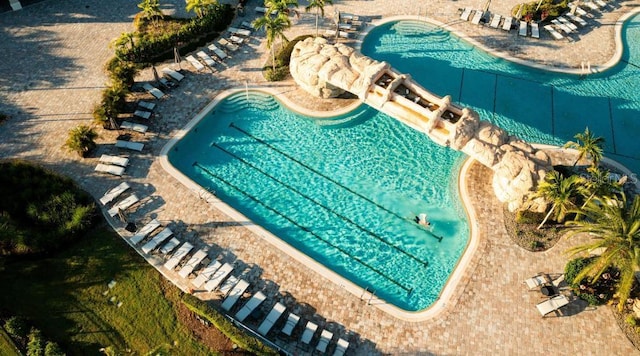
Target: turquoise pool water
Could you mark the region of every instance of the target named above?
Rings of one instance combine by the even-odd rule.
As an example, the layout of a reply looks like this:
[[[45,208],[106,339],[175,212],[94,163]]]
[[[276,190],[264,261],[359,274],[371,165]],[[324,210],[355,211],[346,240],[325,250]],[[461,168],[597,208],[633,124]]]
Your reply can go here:
[[[251,91],[249,96],[239,93],[225,99],[172,148],[168,156],[172,165],[258,224],[317,261],[364,288],[375,291],[376,296],[405,310],[424,310],[436,300],[466,245],[469,232],[457,195],[457,172],[462,156],[457,152],[435,145],[424,135],[375,110],[365,107],[333,120],[319,120],[293,113],[270,96]],[[427,213],[433,229],[426,229],[415,223],[414,218],[418,213]]]
[[[626,22],[623,30],[625,47],[621,62],[613,68],[604,72],[584,77],[547,72],[522,66],[490,55],[444,30],[423,22],[405,21],[384,24],[372,30],[362,44],[362,53],[375,59],[386,61],[402,73],[410,73],[415,80],[429,90],[439,95],[451,95],[453,101],[472,108],[479,112],[481,118],[495,123],[509,132],[531,142],[554,144],[563,144],[588,127],[597,135],[605,139],[605,155],[624,164],[635,173],[640,172],[640,105],[640,45],[627,46],[631,39],[640,39],[640,15],[636,15]]]

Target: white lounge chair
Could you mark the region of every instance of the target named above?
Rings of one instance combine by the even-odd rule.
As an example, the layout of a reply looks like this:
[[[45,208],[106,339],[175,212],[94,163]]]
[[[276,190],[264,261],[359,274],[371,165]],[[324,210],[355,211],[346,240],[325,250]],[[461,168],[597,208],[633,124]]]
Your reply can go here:
[[[583,3],[583,4],[588,7],[592,10],[599,10],[599,9],[598,5],[591,1],[587,1]]]
[[[255,29],[252,25],[252,24],[246,21],[243,21],[240,26],[250,31],[253,31]]]
[[[230,275],[222,284],[219,289],[220,294],[224,297],[228,296],[227,295],[234,286],[239,282],[238,278],[232,275]]]
[[[106,192],[99,200],[102,205],[107,205],[131,187],[130,186],[127,182],[122,182],[122,183]]]
[[[103,173],[107,173],[118,176],[122,176],[123,175],[125,171],[125,167],[114,165],[100,163],[95,167],[95,171],[98,172]]]
[[[495,14],[493,17],[491,22],[490,25],[491,28],[495,28],[497,29],[500,23],[501,18],[502,18],[500,14]]]
[[[576,5],[575,12],[578,16],[587,16],[588,14],[585,10],[581,8]]]
[[[233,288],[229,293],[223,302],[221,306],[225,311],[230,311],[249,286],[249,283],[242,278]]]
[[[478,25],[480,22],[484,13],[484,12],[480,10],[476,10],[476,11],[473,18],[472,19],[472,24],[474,24]]]
[[[551,280],[548,275],[541,273],[525,280],[525,283],[529,289],[530,290],[532,290],[540,287],[546,284],[551,283]]]
[[[199,51],[195,54],[200,58],[201,58],[210,69],[214,70],[216,62],[207,54],[203,51]]]
[[[269,10],[265,7],[255,7],[255,11],[258,13],[267,14],[265,13]],[[272,10],[270,14],[274,16],[277,15],[278,11],[276,10]]]
[[[138,104],[140,107],[149,111],[151,111],[155,108],[156,104],[151,102],[143,101],[139,101]]]
[[[165,93],[163,92],[159,89],[155,87],[148,83],[145,83],[142,85],[143,89],[147,90],[150,94],[154,96],[155,98],[160,99],[165,96]]]
[[[136,117],[137,117],[148,120],[151,116],[151,112],[150,111],[140,110],[136,110],[133,115]]]
[[[338,29],[341,30],[352,30],[352,25],[347,23],[341,23],[339,24],[338,25]]]
[[[266,297],[260,290],[253,295],[235,315],[235,317],[238,321],[243,322],[266,298]]]
[[[193,244],[192,246],[189,242],[185,242],[174,252],[170,259],[165,262],[164,267],[170,271],[172,271],[189,252],[193,249]]]
[[[551,19],[551,23],[561,30],[563,32],[567,34],[569,34],[572,32],[571,28],[570,28],[562,23],[557,19],[553,19],[552,21]]]
[[[171,229],[167,227],[164,229],[156,235],[144,245],[143,245],[141,249],[143,253],[148,254],[166,240],[173,235],[173,233]]]
[[[244,39],[236,35],[231,35],[229,38],[229,40],[233,43],[237,45],[240,45],[244,43]]]
[[[467,21],[468,21],[472,12],[472,9],[470,8],[465,8],[462,13],[460,17],[462,20]]]
[[[349,346],[349,342],[348,341],[341,338],[337,341],[335,352],[334,350],[333,356],[340,356],[344,355]]]
[[[204,289],[208,292],[212,291],[219,286],[222,282],[233,270],[233,266],[226,262],[223,266],[214,273],[211,279],[204,284]]]
[[[565,16],[572,21],[583,27],[587,25],[587,23],[585,20],[578,16],[570,12],[568,13],[566,13]]]
[[[333,30],[329,29],[325,31],[325,35],[329,37],[335,37],[336,35],[336,30]],[[338,36],[342,38],[346,38],[346,39],[350,38],[349,33],[344,31],[339,31]]]
[[[249,30],[245,29],[240,29],[233,27],[229,27],[228,30],[231,33],[235,35],[241,36],[248,37],[252,34],[251,33]]]
[[[130,196],[123,200],[118,203],[108,211],[108,214],[112,217],[116,216],[120,210],[124,211],[138,202],[139,202],[139,198],[134,194],[130,195]]]
[[[534,38],[539,39],[540,36],[539,31],[539,24],[536,22],[531,22],[531,37]]]
[[[208,252],[202,249],[201,249],[196,252],[180,270],[178,273],[181,278],[187,278],[193,271],[202,261],[208,254]]]
[[[569,301],[567,297],[561,294],[549,299],[536,305],[536,307],[542,316],[543,317],[549,314],[558,310],[569,303]]]
[[[301,340],[303,343],[308,344],[310,343],[318,327],[314,322],[308,321],[306,325],[305,330],[302,335]]]
[[[330,343],[333,336],[333,333],[325,329],[326,330],[323,330],[321,334],[320,339],[315,349],[322,353],[326,352],[326,349],[329,343]]]
[[[261,335],[266,336],[273,326],[285,311],[286,307],[282,304],[278,302],[273,307],[266,317],[262,322],[258,328],[258,331]]]
[[[573,31],[577,31],[578,27],[566,18],[562,16],[559,16],[557,19],[563,24],[569,28]]]
[[[528,28],[528,23],[525,21],[520,21],[519,24],[519,35],[525,37],[527,36]]]
[[[102,154],[99,160],[101,163],[118,165],[119,166],[126,167],[129,163],[129,159],[125,157],[116,156],[104,154]]]
[[[546,25],[542,27],[546,30],[546,31],[550,33],[553,38],[557,40],[560,40],[564,38],[564,36],[558,32],[550,25]]]
[[[148,126],[142,124],[134,123],[127,121],[123,121],[120,126],[121,129],[125,129],[141,133],[146,133],[148,129]]]
[[[600,0],[591,0],[601,9],[603,9],[607,7],[607,5],[604,1]]]
[[[210,44],[208,47],[208,49],[212,52],[221,60],[223,60],[227,58],[229,56],[224,51],[219,48],[214,44]]]
[[[172,252],[180,243],[180,239],[179,241],[176,237],[172,238],[163,246],[159,250],[162,255],[165,255]]]
[[[220,38],[218,41],[219,44],[228,49],[232,51],[236,51],[240,48],[238,46],[230,42],[223,38]]]
[[[172,79],[178,82],[179,82],[184,79],[184,75],[170,68],[166,67],[167,68],[163,68],[162,71],[164,74],[168,76]]]
[[[510,31],[512,26],[513,20],[513,18],[509,16],[507,16],[504,21],[503,24],[502,29],[506,31]]]
[[[201,63],[194,57],[191,55],[190,55],[186,57],[186,59],[196,70],[197,71],[201,71],[205,69],[205,66]]]
[[[221,267],[222,263],[217,260],[213,260],[204,269],[200,271],[197,277],[190,282],[196,287],[199,287],[212,277],[212,275]]]
[[[300,317],[294,313],[290,313],[288,317],[287,321],[283,327],[282,332],[287,335],[291,337],[293,330],[298,323],[300,319]]]
[[[117,140],[115,144],[116,147],[120,148],[124,148],[137,151],[142,151],[144,147],[143,143],[129,141],[121,140]]]
[[[138,244],[143,240],[151,233],[156,229],[162,225],[155,219],[153,219],[134,234],[130,239],[131,242],[134,246]]]

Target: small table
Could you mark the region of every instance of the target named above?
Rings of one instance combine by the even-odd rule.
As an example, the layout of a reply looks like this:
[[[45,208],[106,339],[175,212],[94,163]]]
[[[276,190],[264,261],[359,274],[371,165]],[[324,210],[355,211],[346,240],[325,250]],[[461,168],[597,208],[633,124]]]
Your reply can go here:
[[[549,285],[545,285],[541,287],[541,293],[546,296],[552,296],[557,294],[555,289],[553,286]]]

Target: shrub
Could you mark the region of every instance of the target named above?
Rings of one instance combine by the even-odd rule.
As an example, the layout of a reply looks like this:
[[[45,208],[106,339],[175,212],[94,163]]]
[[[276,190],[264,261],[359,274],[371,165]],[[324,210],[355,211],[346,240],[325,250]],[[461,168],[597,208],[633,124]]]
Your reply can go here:
[[[44,356],[65,356],[65,354],[57,343],[49,341],[46,344],[44,351]]]
[[[627,315],[626,319],[625,317],[625,322],[629,325],[633,327],[636,327],[638,323],[637,319],[633,315],[629,314],[631,315]]]
[[[591,305],[600,305],[605,303],[610,300],[613,296],[615,284],[618,282],[615,276],[619,275],[618,270],[609,267],[603,274],[607,274],[610,276],[608,279],[600,278],[591,283],[589,278],[584,278],[581,280],[577,280],[576,277],[580,272],[592,262],[594,258],[589,258],[577,258],[568,262],[565,268],[565,279],[568,285],[573,289],[577,296],[586,301]]]
[[[129,61],[125,61],[117,57],[113,57],[112,59],[108,61],[105,67],[109,75],[110,80],[116,85],[122,86],[127,88],[134,84],[134,79],[138,72],[138,68],[134,63]]]
[[[279,81],[285,79],[289,74],[289,68],[290,67],[287,66],[283,67],[276,67],[275,69],[271,67],[265,67],[264,70],[264,77],[269,81]]]
[[[14,338],[22,339],[26,337],[29,330],[28,326],[25,319],[21,317],[13,316],[6,320],[4,326],[5,330]]]
[[[515,221],[520,224],[539,224],[544,218],[545,213],[540,213],[527,210],[518,210],[515,217]]]
[[[566,0],[559,1],[549,0],[543,0],[538,8],[538,1],[527,3],[519,4],[512,8],[511,15],[515,16],[522,5],[522,10],[521,12],[522,16],[528,20],[540,21],[544,20],[548,17],[551,19],[556,17],[563,13],[569,8]]]
[[[39,329],[32,328],[29,336],[29,340],[27,346],[27,353],[26,351],[27,356],[44,356],[44,341],[41,333]]]
[[[96,146],[95,139],[99,136],[91,127],[84,125],[79,125],[71,130],[69,133],[69,136],[65,144],[66,147],[70,150],[77,153],[82,157],[87,157],[88,155]]]

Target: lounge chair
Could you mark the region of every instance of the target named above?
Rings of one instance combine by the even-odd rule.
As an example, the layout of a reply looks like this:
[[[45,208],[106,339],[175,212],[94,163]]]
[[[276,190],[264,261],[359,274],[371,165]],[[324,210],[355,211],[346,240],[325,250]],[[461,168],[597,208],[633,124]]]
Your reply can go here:
[[[531,37],[534,38],[539,39],[540,36],[539,31],[539,24],[536,22],[531,22]]]
[[[156,104],[151,102],[143,101],[139,101],[138,104],[138,106],[149,111],[151,111],[155,108]]]
[[[495,28],[497,29],[499,25],[502,18],[500,14],[495,14],[493,17],[491,22],[490,25],[491,28]]]
[[[548,275],[543,273],[539,273],[539,274],[535,276],[525,280],[525,284],[526,284],[529,290],[533,290],[547,284],[551,283],[551,279]]]
[[[101,155],[101,156],[99,160],[101,163],[118,165],[119,166],[126,167],[129,163],[129,159],[125,157],[115,156],[105,154]]]
[[[164,74],[168,76],[172,79],[178,82],[179,82],[184,79],[184,75],[170,68],[166,67],[167,68],[163,68],[162,71]]]
[[[193,271],[202,261],[208,254],[208,252],[202,249],[201,249],[196,252],[180,270],[178,273],[181,278],[187,278]]]
[[[209,50],[216,56],[221,60],[223,60],[227,58],[229,56],[224,51],[219,48],[214,44],[210,44],[208,47]]]
[[[205,268],[201,270],[196,278],[191,282],[195,287],[199,287],[212,277],[212,275],[221,267],[222,263],[217,260],[213,260]]]
[[[473,18],[472,19],[472,24],[479,25],[481,19],[482,19],[484,12],[480,10],[476,10],[476,11]]]
[[[341,30],[352,30],[352,25],[347,23],[341,23],[339,24],[338,25],[338,29]]]
[[[546,25],[542,27],[546,30],[546,31],[550,33],[553,38],[557,40],[560,40],[564,38],[564,36],[558,32],[550,25]]]
[[[334,30],[328,29],[327,31],[326,29],[325,35],[329,37],[335,37],[336,35],[336,30]],[[338,35],[339,37],[347,39],[350,38],[349,33],[344,31],[339,31]]]
[[[144,147],[143,143],[129,141],[121,140],[117,140],[115,144],[116,147],[120,148],[124,148],[137,151],[142,151]]]
[[[106,192],[99,200],[102,205],[107,205],[131,187],[130,186],[127,182],[122,182],[122,183]]]
[[[588,7],[592,10],[599,10],[599,9],[598,5],[591,1],[587,1],[583,3],[583,4]]]
[[[467,21],[468,21],[472,12],[472,9],[470,8],[465,8],[462,13],[460,17],[462,20]]]
[[[285,311],[286,307],[282,304],[278,302],[273,307],[266,317],[262,322],[258,328],[258,331],[261,335],[266,336],[273,326]]]
[[[148,83],[144,83],[142,86],[143,88],[156,98],[159,99],[160,99],[166,95],[166,94],[159,89],[155,87]]]
[[[566,18],[562,16],[559,16],[557,19],[563,24],[569,28],[573,31],[577,31],[578,29],[578,27]]]
[[[186,59],[198,72],[204,70],[205,68],[205,66],[196,59],[193,55],[188,55],[190,56],[185,57]]]
[[[167,270],[172,271],[189,252],[193,249],[193,244],[192,246],[189,242],[185,242],[175,251],[169,260],[167,260],[164,266]]]
[[[143,245],[141,249],[143,253],[148,254],[166,240],[173,235],[173,233],[171,229],[167,227],[164,229],[156,235],[144,245]]]
[[[323,330],[321,334],[320,339],[316,347],[316,350],[322,353],[325,353],[328,345],[330,343],[333,336],[333,333],[325,329],[326,330]]]
[[[248,37],[252,34],[251,33],[249,30],[245,29],[240,29],[233,27],[229,27],[228,30],[231,33],[235,35],[241,36]]]
[[[291,337],[293,330],[298,323],[300,319],[300,317],[294,313],[290,313],[286,322],[282,329],[282,332],[287,335]]]
[[[549,314],[558,310],[569,303],[569,301],[567,297],[561,294],[553,297],[536,305],[536,307],[542,316],[543,317]]]
[[[603,9],[607,7],[607,5],[604,1],[600,0],[592,0],[599,8]]]
[[[172,238],[163,246],[159,250],[162,255],[166,255],[172,252],[180,243],[180,239],[179,241],[176,237]]]
[[[569,12],[565,14],[566,17],[575,23],[576,23],[582,27],[587,26],[587,22],[585,20],[578,16],[570,12]]]
[[[567,34],[570,34],[572,31],[572,29],[567,26],[559,21],[558,19],[555,19],[551,20],[551,23],[561,30],[563,32]]]
[[[133,115],[142,119],[148,120],[151,116],[152,113],[150,111],[140,110],[136,110]]]
[[[119,211],[123,211],[129,208],[138,202],[139,202],[139,198],[134,194],[130,195],[130,196],[123,200],[118,203],[108,211],[109,216],[114,217],[118,214]]]
[[[215,70],[215,66],[216,62],[207,54],[203,51],[199,51],[195,54],[200,58],[201,58],[210,69]]]
[[[204,284],[204,289],[208,292],[212,291],[219,286],[222,282],[233,270],[233,266],[229,263],[225,263],[221,268],[216,271],[211,279]]]
[[[265,13],[269,10],[267,8],[263,7],[255,7],[255,11],[258,13],[267,14]],[[273,16],[277,15],[278,11],[276,10],[272,10],[271,13],[272,17]]]
[[[254,29],[254,28],[251,23],[247,22],[248,21],[243,21],[240,26],[250,31],[253,31]]]
[[[509,16],[507,16],[504,21],[503,24],[502,29],[506,31],[510,31],[512,26],[513,18]]]
[[[341,338],[337,341],[335,352],[334,350],[333,356],[340,356],[344,355],[349,346],[349,342]]]
[[[308,344],[310,343],[318,327],[314,322],[308,321],[306,325],[305,330],[302,335],[301,340],[303,343]]]
[[[221,305],[222,309],[226,311],[230,311],[249,286],[249,283],[242,278],[233,288],[229,293]]]
[[[228,296],[227,295],[235,285],[239,282],[238,278],[232,275],[230,275],[222,284],[219,288],[219,290],[220,294],[224,297]]]
[[[233,43],[237,45],[240,45],[244,43],[244,38],[242,38],[236,35],[231,35],[229,38],[229,40]]]
[[[235,317],[238,321],[242,322],[267,298],[260,290],[253,295],[235,315]]]
[[[527,36],[528,30],[528,23],[525,21],[520,21],[519,24],[519,35],[525,37]]]
[[[125,168],[120,166],[107,164],[100,163],[95,167],[95,171],[98,172],[103,173],[107,173],[118,176],[122,176],[124,174]]]
[[[134,234],[130,239],[131,243],[135,246],[143,240],[151,233],[156,229],[162,225],[155,219],[153,219],[143,227]]]
[[[218,41],[219,44],[228,49],[232,51],[236,51],[240,48],[237,45],[230,42],[224,38],[220,38]]]
[[[587,16],[588,14],[585,10],[581,8],[576,5],[575,12],[578,16]]]
[[[142,124],[134,123],[127,121],[123,121],[120,125],[120,129],[125,129],[141,133],[143,134],[147,132],[148,128],[148,126]]]

